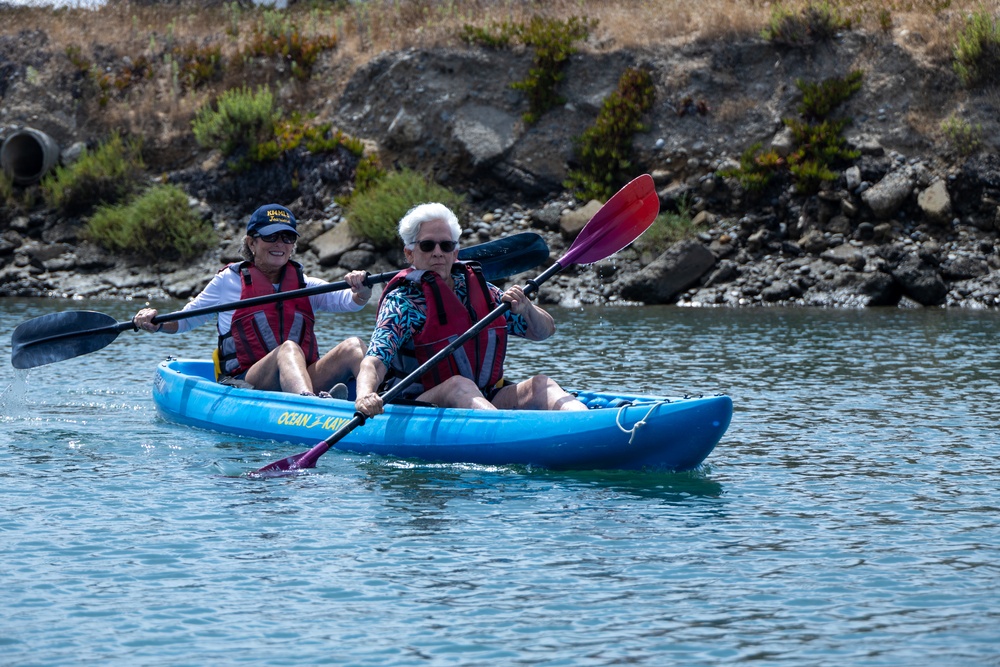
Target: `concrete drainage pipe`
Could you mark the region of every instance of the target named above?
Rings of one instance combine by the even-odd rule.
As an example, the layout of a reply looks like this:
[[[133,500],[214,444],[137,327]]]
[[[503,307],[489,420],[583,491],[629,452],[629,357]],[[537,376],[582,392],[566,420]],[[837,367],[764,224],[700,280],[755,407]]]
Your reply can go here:
[[[32,128],[21,128],[6,138],[0,148],[0,166],[16,184],[25,185],[37,182],[58,163],[60,152],[55,140],[43,132]]]

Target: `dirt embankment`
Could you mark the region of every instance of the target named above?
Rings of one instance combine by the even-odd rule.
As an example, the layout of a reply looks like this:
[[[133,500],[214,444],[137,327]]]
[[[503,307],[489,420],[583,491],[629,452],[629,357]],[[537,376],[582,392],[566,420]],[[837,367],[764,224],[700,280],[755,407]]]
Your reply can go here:
[[[543,300],[568,304],[626,302],[726,305],[796,304],[829,306],[934,305],[997,307],[1000,303],[1000,159],[1000,97],[994,88],[963,89],[948,63],[926,55],[919,34],[900,32],[892,37],[848,32],[831,41],[790,50],[753,38],[737,42],[670,43],[634,50],[585,49],[571,58],[561,90],[566,102],[527,127],[521,119],[527,100],[509,84],[524,77],[530,65],[530,52],[474,49],[409,50],[384,54],[358,69],[330,54],[304,83],[263,62],[255,77],[271,84],[285,109],[314,115],[372,143],[386,163],[423,169],[468,197],[473,241],[529,229],[544,234],[556,258],[572,238],[568,218],[583,206],[561,187],[574,158],[574,140],[592,123],[626,67],[646,67],[653,73],[657,100],[647,119],[648,131],[635,136],[635,173],[650,172],[657,182],[663,211],[687,210],[698,221],[698,238],[674,247],[626,249],[610,262],[566,272],[545,286]],[[218,156],[199,150],[186,130],[169,124],[167,112],[131,115],[119,103],[101,117],[65,54],[47,50],[44,33],[0,39],[0,134],[28,125],[50,134],[64,150],[79,142],[93,143],[115,125],[146,134],[150,173],[181,185],[220,232],[221,245],[192,266],[135,267],[79,240],[80,220],[57,219],[45,210],[4,210],[0,228],[0,295],[188,297],[221,262],[233,259],[245,216],[265,200],[288,204],[306,224],[299,254],[312,272],[333,279],[349,269],[385,270],[395,262],[344,234],[334,196],[350,186],[354,163],[346,154],[314,156],[299,152],[239,176],[228,173]],[[796,117],[801,94],[796,82],[842,77],[852,70],[864,71],[862,87],[837,113],[852,119],[843,134],[861,156],[818,194],[801,194],[789,177],[779,178],[763,194],[745,192],[736,179],[722,176],[753,143],[790,150],[782,120]],[[978,131],[979,149],[960,156],[941,125],[951,117]]]

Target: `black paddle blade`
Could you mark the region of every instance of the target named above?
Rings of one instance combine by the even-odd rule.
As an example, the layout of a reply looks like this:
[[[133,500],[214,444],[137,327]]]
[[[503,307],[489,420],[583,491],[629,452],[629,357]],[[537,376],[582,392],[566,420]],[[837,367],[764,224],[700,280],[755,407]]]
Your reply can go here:
[[[14,368],[26,369],[60,361],[89,353],[100,349],[112,343],[123,329],[131,327],[131,323],[119,323],[110,316],[92,311],[67,311],[45,315],[28,320],[17,326],[12,335],[11,362]]]
[[[525,232],[506,237],[484,244],[460,249],[458,258],[463,261],[476,261],[482,266],[485,277],[490,281],[511,276],[530,270],[549,260],[550,250],[542,237],[536,233]]]

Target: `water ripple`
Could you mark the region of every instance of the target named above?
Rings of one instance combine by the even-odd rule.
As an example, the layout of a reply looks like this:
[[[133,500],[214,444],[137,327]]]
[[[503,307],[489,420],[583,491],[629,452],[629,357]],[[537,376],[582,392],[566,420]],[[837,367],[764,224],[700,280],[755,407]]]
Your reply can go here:
[[[0,377],[0,556],[5,564],[6,603],[0,609],[4,664],[423,665],[830,665],[1000,665],[1000,515],[996,487],[1000,464],[996,424],[1000,419],[1000,320],[995,313],[654,309],[556,310],[560,332],[542,345],[511,344],[511,374],[549,373],[571,386],[679,393],[729,392],[737,405],[732,427],[705,465],[692,473],[552,472],[523,467],[431,465],[331,453],[310,474],[261,481],[225,475],[221,471],[250,470],[290,452],[287,446],[178,427],[157,419],[149,395],[152,366],[167,353],[206,357],[214,336],[190,334],[190,352],[172,338],[127,335],[99,354]],[[44,311],[51,303],[14,301],[12,322]],[[335,319],[340,335],[361,327],[361,316]],[[129,304],[98,304],[119,319],[129,316]]]

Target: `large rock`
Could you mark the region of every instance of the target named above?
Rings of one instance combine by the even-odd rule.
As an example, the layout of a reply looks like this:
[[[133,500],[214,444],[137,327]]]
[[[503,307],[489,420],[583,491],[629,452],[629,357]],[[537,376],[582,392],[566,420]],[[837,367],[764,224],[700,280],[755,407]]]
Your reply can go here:
[[[401,148],[405,148],[418,143],[422,139],[424,132],[423,126],[420,120],[416,115],[408,113],[405,107],[400,107],[385,133],[385,140],[388,145]]]
[[[696,284],[716,263],[715,255],[698,241],[688,240],[677,243],[638,273],[623,280],[619,292],[624,299],[651,304],[672,303],[680,293]]]
[[[342,221],[338,224],[314,239],[310,245],[310,247],[316,255],[321,266],[335,266],[345,253],[356,248],[363,239],[352,232],[346,221]]]
[[[846,265],[855,270],[860,271],[864,269],[866,262],[865,256],[861,250],[849,244],[842,244],[825,251],[821,254],[821,258],[838,265]]]
[[[840,274],[834,282],[835,289],[853,295],[853,300],[859,305],[865,307],[875,307],[896,305],[900,299],[902,293],[900,284],[890,274],[879,271],[869,273],[847,272]]]
[[[800,237],[798,244],[806,253],[817,255],[826,250],[829,244],[828,240],[824,237],[823,233],[815,229],[811,229]]]
[[[562,236],[568,240],[575,239],[580,231],[593,217],[602,208],[603,204],[596,200],[592,200],[583,206],[572,210],[568,210],[561,215],[559,225]]]
[[[905,259],[892,271],[892,275],[900,284],[905,295],[924,306],[938,305],[944,302],[948,289],[935,267],[915,256],[910,256]]]
[[[894,216],[912,194],[913,184],[910,179],[905,173],[896,171],[888,174],[876,184],[861,194],[862,199],[871,209],[874,215],[880,219],[888,219]]]
[[[952,215],[952,209],[951,200],[944,180],[938,180],[919,193],[917,200],[918,205],[928,220],[940,224],[950,222]]]
[[[575,149],[573,140],[592,125],[605,98],[615,91],[622,72],[634,64],[635,56],[625,51],[571,56],[557,92],[565,101],[551,108],[532,124],[523,123],[523,114],[530,107],[526,95],[512,88],[510,84],[527,79],[533,66],[531,49],[489,49],[476,47],[453,49],[409,49],[381,54],[353,73],[339,100],[338,125],[351,135],[376,138],[384,144],[386,162],[402,164],[456,180],[485,179],[515,190],[539,196],[560,189]]]
[[[471,103],[459,109],[456,114],[452,129],[452,135],[455,142],[464,149],[473,168],[492,164],[501,159],[508,150],[514,145],[517,117],[502,110]]]
[[[941,269],[942,276],[948,280],[965,280],[984,276],[990,272],[989,264],[983,258],[962,255],[950,258],[942,264]]]

